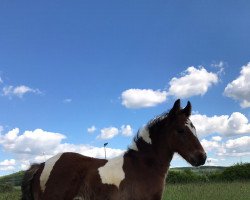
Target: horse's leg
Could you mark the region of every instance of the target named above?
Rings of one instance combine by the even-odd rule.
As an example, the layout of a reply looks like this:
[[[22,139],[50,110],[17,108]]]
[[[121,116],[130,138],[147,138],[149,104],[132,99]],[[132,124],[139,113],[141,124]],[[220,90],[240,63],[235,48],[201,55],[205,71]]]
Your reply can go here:
[[[161,192],[154,194],[152,198],[150,199],[153,200],[161,200],[162,198],[162,192]]]

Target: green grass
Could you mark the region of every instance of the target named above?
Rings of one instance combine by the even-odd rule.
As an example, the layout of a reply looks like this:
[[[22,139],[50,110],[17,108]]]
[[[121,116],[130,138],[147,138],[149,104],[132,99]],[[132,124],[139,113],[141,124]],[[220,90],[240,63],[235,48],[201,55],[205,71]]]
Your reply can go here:
[[[206,183],[178,184],[169,184],[167,185],[164,193],[163,200],[212,200],[216,199],[223,200],[249,200],[250,198],[250,182],[232,182],[230,183]]]
[[[9,183],[16,186],[20,186],[21,184],[22,179],[24,174],[24,171],[20,171],[9,175],[3,176],[0,177],[0,184],[4,184]]]
[[[200,183],[178,184],[168,184],[164,193],[163,200],[217,200],[215,199],[224,200],[249,200],[250,194],[250,182],[233,182],[229,183]],[[20,200],[21,194],[20,188],[16,189],[12,192],[0,193],[0,200]]]
[[[21,193],[20,189],[15,189],[11,192],[6,192],[0,193],[0,200],[20,200],[21,198]]]

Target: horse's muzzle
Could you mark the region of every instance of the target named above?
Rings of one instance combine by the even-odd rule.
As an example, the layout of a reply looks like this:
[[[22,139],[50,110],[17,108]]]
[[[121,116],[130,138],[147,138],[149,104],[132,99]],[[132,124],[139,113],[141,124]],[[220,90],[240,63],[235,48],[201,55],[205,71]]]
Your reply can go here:
[[[193,156],[191,158],[191,162],[190,162],[192,165],[197,167],[205,164],[207,157],[206,153],[204,152],[198,152]]]

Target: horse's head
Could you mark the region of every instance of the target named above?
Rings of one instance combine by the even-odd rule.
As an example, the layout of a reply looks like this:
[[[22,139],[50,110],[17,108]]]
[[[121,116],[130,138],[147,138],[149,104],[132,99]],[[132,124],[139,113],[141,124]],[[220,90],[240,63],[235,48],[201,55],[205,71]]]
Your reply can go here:
[[[191,114],[191,104],[192,103],[188,102],[186,107],[183,110],[180,106],[180,100],[177,100],[174,105],[173,107],[170,111],[168,117],[170,128],[170,132],[171,136],[169,137],[170,141],[168,141],[172,144],[170,144],[173,151],[178,153],[179,154],[188,162],[192,165],[195,166],[199,166],[204,164],[206,160],[207,157],[205,152],[203,148],[196,135],[196,130],[194,126],[189,118]]]

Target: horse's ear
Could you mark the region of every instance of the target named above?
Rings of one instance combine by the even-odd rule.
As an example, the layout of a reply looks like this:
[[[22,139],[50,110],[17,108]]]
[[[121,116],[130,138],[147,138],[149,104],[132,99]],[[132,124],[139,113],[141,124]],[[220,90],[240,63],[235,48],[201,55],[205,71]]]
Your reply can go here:
[[[181,111],[188,117],[191,115],[192,107],[190,102],[188,100],[187,106]]]
[[[180,112],[181,107],[180,109],[180,99],[179,99],[177,100],[176,100],[171,110],[170,109],[169,115],[175,115],[179,110]]]

